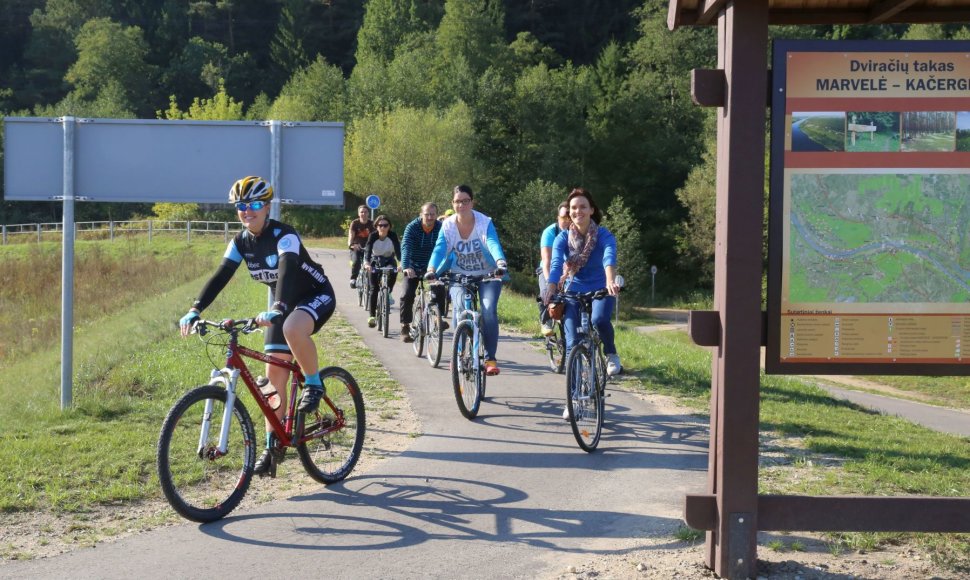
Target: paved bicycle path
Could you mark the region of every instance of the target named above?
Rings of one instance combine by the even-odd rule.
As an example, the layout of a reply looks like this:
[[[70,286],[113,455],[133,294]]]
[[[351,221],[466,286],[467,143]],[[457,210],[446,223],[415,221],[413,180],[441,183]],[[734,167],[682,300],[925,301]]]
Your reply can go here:
[[[970,437],[970,412],[942,407],[899,398],[832,385],[822,382],[814,383],[833,396],[888,415],[897,416],[931,429],[960,436]],[[665,323],[657,325],[636,327],[639,332],[652,332],[666,330],[686,330],[688,314],[686,310],[662,309],[650,309],[650,314]],[[853,377],[845,377],[828,375],[817,378],[851,386],[849,380]],[[762,369],[764,365],[765,348],[761,347]]]
[[[503,373],[487,381],[487,397],[475,422],[460,416],[451,387],[446,354],[440,369],[433,369],[398,338],[396,323],[388,340],[366,326],[366,316],[348,285],[349,269],[345,253],[315,252],[336,285],[339,312],[359,330],[369,348],[403,386],[421,422],[421,433],[407,450],[368,471],[313,493],[265,504],[208,525],[186,524],[162,529],[45,560],[0,566],[0,578],[44,577],[75,578],[323,577],[358,578],[479,578],[552,577],[596,554],[619,554],[644,546],[645,538],[662,548],[680,524],[684,493],[702,491],[707,476],[707,423],[696,418],[666,415],[648,401],[610,386],[606,427],[597,453],[581,452],[561,415],[565,388],[564,377],[549,372],[545,356],[528,338],[501,336],[498,355]]]

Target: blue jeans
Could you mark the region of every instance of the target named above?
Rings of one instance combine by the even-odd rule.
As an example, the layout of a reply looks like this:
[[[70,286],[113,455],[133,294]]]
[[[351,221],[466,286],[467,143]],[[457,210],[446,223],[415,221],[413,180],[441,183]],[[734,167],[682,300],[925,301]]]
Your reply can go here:
[[[497,305],[502,288],[502,282],[497,280],[479,283],[479,301],[481,313],[480,323],[483,333],[486,360],[495,360],[498,340],[498,325]],[[464,306],[464,292],[460,285],[455,284],[451,286],[449,291],[453,307],[453,327],[457,329],[457,316]]]
[[[611,321],[616,299],[612,295],[592,301],[591,323],[597,330],[602,341],[604,354],[616,354],[614,329]],[[577,341],[577,329],[581,327],[581,312],[578,300],[571,298],[567,298],[563,318],[563,324],[566,341],[566,352],[568,353]]]

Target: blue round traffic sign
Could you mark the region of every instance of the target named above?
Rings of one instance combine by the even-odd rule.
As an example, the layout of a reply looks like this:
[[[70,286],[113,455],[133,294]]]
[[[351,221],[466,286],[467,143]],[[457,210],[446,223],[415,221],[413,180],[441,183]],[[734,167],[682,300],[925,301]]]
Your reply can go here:
[[[372,194],[366,197],[366,205],[371,209],[377,209],[380,205],[380,197],[374,194]]]

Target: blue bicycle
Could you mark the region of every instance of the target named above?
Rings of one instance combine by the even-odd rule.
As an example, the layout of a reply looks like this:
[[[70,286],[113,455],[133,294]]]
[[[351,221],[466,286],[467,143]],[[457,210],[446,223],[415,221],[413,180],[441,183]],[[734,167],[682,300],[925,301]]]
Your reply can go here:
[[[595,326],[591,322],[593,301],[610,296],[606,288],[591,292],[579,293],[564,291],[554,299],[576,301],[579,305],[581,317],[577,340],[570,350],[565,364],[566,380],[567,415],[575,438],[580,448],[587,452],[594,452],[599,442],[603,427],[605,411],[606,385],[608,378],[602,340]],[[617,284],[623,287],[623,278],[617,275]]]
[[[485,395],[486,382],[484,338],[478,301],[478,290],[481,283],[502,279],[490,274],[482,276],[459,275],[452,278],[453,282],[461,287],[463,296],[461,304],[454,306],[459,309],[457,317],[458,323],[454,333],[452,355],[452,382],[457,403],[462,415],[471,420],[477,416],[481,402]]]

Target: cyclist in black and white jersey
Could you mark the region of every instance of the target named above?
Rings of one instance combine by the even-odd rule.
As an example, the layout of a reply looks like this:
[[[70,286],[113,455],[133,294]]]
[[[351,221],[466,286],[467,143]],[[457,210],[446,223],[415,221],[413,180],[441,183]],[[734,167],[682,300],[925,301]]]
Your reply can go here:
[[[261,326],[266,326],[264,350],[283,360],[291,360],[295,357],[306,377],[306,386],[298,408],[302,413],[315,411],[323,395],[323,388],[319,375],[317,351],[311,335],[317,332],[335,311],[334,291],[322,267],[312,259],[297,233],[291,226],[269,218],[269,203],[273,196],[272,186],[260,177],[248,176],[235,182],[229,192],[229,201],[234,204],[244,228],[230,241],[220,267],[205,286],[189,311],[179,322],[182,336],[189,334],[193,323],[225,287],[243,261],[254,281],[266,284],[273,291],[274,301],[269,310],[259,314],[255,321]],[[286,409],[288,370],[267,364],[267,376],[280,401],[275,411],[281,420]],[[254,473],[265,474],[270,470],[271,463],[283,459],[270,454],[274,446],[271,429],[267,423],[267,448],[256,462]]]

